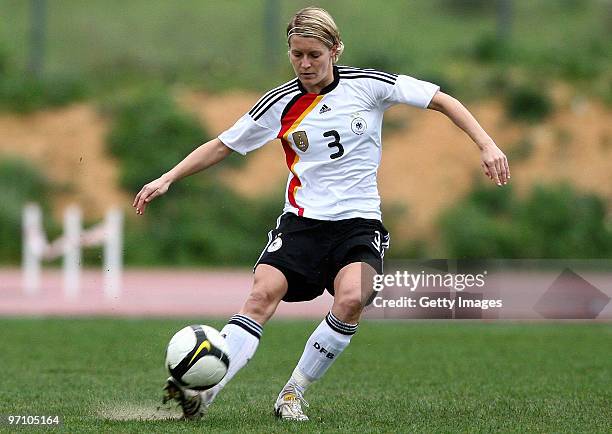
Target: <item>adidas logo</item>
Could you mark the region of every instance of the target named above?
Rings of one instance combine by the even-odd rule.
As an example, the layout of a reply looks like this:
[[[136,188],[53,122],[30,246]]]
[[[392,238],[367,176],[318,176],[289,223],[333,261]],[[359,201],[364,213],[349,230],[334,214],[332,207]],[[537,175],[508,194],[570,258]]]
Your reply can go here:
[[[330,108],[325,104],[324,103],[319,112],[319,114],[321,114],[331,111],[331,108]]]

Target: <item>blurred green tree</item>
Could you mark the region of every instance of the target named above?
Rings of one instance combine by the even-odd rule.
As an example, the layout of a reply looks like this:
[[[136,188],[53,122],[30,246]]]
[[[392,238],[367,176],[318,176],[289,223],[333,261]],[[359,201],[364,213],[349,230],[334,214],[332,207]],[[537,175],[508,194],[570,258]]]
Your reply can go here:
[[[255,201],[241,197],[217,181],[215,175],[218,165],[201,174],[192,176],[173,185],[167,196],[152,203],[142,219],[128,219],[126,227],[125,256],[127,265],[233,265],[253,264],[266,241],[265,235],[281,212],[281,201],[264,199]],[[143,91],[121,102],[112,110],[114,124],[108,138],[111,151],[120,161],[122,185],[134,194],[145,184],[170,169],[201,143],[208,140],[208,134],[196,119],[181,111],[164,88],[156,88]],[[240,159],[233,155],[221,163],[221,167]]]
[[[612,256],[612,231],[606,222],[605,206],[603,200],[595,195],[576,192],[571,186],[565,184],[551,187],[537,186],[526,199],[521,201],[515,197],[511,188],[498,189],[479,187],[455,206],[446,211],[441,218],[440,224],[442,236],[449,256],[461,258],[604,258]]]
[[[121,185],[129,191],[137,191],[140,187],[168,170],[182,159],[199,144],[207,140],[208,134],[195,118],[179,110],[168,92],[163,88],[144,89],[135,95],[119,102],[113,110],[114,124],[108,138],[111,153],[120,159],[121,171]]]
[[[0,201],[1,205],[0,210],[0,263],[18,265],[21,260],[22,226],[22,214],[24,205],[30,201],[38,203],[42,208],[44,214],[49,214],[50,205],[48,198],[53,186],[41,173],[41,171],[30,163],[18,158],[5,158],[0,161]],[[57,232],[57,226],[48,216],[44,221],[48,230]]]

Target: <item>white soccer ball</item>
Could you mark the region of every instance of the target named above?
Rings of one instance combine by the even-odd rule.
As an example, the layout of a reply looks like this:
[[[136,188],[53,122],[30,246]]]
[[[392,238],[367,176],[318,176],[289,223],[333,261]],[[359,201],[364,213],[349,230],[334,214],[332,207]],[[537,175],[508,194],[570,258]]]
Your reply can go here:
[[[228,347],[224,337],[215,329],[206,325],[192,325],[179,330],[171,339],[166,350],[166,366],[170,374],[179,384],[190,389],[203,390],[209,389],[219,383],[226,375],[229,365]]]

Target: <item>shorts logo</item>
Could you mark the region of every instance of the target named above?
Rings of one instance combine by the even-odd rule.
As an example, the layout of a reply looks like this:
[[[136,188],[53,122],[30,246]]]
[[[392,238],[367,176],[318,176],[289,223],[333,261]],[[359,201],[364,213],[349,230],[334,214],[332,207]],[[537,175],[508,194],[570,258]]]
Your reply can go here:
[[[385,250],[389,248],[390,242],[390,238],[389,234],[381,234],[381,232],[375,229],[374,234],[374,239],[371,243],[375,249],[379,252],[381,259],[384,258]]]
[[[274,240],[268,247],[267,250],[267,252],[271,253],[279,250],[282,246],[282,240],[279,234]]]
[[[375,232],[374,230],[374,241],[371,242],[371,243],[378,252],[381,253],[382,251],[381,239],[381,235],[380,231],[376,230]]]
[[[390,240],[389,234],[382,235],[379,231],[374,231],[374,241],[371,241],[371,243],[374,247],[380,254],[381,259],[385,257],[385,250],[389,248],[389,244]]]
[[[365,120],[363,118],[359,117],[354,117],[351,123],[351,129],[354,133],[358,135],[362,135],[367,129],[367,124]]]
[[[292,134],[292,136],[293,140],[296,146],[300,151],[304,152],[308,149],[309,145],[309,143],[307,135],[305,131],[297,131]]]

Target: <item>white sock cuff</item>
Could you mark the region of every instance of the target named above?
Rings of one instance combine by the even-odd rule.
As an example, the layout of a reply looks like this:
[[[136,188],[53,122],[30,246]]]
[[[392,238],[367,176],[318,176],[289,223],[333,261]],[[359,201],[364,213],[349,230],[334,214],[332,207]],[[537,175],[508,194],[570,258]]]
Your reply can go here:
[[[331,329],[336,332],[345,335],[353,335],[357,330],[359,324],[349,324],[341,321],[330,311],[325,318],[326,322]]]
[[[263,331],[262,326],[249,317],[245,315],[241,314],[236,314],[232,316],[228,322],[228,324],[233,324],[243,329],[258,339],[260,339]]]

